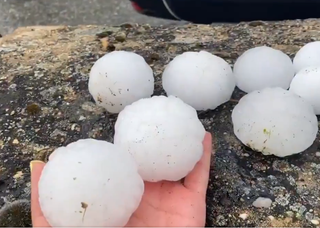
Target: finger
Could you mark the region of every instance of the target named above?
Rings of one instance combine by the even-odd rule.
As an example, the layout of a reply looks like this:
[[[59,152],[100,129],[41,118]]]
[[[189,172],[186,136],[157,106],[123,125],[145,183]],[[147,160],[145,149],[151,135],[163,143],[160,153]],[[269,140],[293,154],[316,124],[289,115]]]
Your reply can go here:
[[[43,215],[40,206],[39,202],[38,185],[39,180],[43,169],[45,165],[45,163],[41,161],[33,161],[30,163],[31,175],[31,206],[32,222],[34,227],[49,227],[49,225]]]
[[[202,157],[191,172],[185,177],[184,186],[188,189],[199,193],[204,197],[205,197],[209,179],[210,168],[210,164],[212,152],[212,138],[211,134],[207,132],[203,141],[204,152]]]

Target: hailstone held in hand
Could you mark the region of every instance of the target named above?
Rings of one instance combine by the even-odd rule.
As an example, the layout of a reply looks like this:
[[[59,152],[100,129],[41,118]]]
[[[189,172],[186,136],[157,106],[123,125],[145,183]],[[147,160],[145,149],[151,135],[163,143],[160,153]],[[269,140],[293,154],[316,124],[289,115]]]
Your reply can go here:
[[[311,66],[320,66],[320,41],[315,41],[306,44],[297,52],[293,60],[293,64],[295,69],[296,74],[297,73],[304,68]]]
[[[183,101],[198,110],[214,109],[220,105],[226,102],[230,99],[235,87],[235,81],[231,67],[225,60],[206,51],[201,51],[199,52],[186,52],[174,58],[164,70],[162,78],[163,87],[167,94],[179,97]]]
[[[88,86],[90,94],[92,95],[97,105],[104,107],[109,113],[118,113],[126,106],[140,99],[149,97],[153,94],[154,88],[154,81],[153,72],[149,65],[145,61],[143,57],[132,52],[122,51],[114,51],[107,54],[97,60],[91,69]]]
[[[107,142],[93,139],[83,139],[70,144],[65,147],[61,147],[55,150],[54,154],[44,168],[41,175],[39,183],[39,200],[42,212],[50,225],[54,227],[93,227],[97,226],[102,227],[120,227],[125,226],[130,217],[137,208],[141,200],[144,189],[143,181],[138,173],[137,165],[130,154],[119,149],[119,147]]]
[[[316,115],[320,115],[320,65],[318,66],[313,66],[305,68],[299,71],[295,76],[292,81],[290,86],[290,90],[300,96],[311,104],[314,108],[315,113]]]
[[[251,92],[240,99],[239,103],[235,107],[232,113],[232,119],[235,135],[241,142],[254,150],[261,152],[265,155],[275,155],[279,157],[283,157],[302,152],[312,145],[316,137],[318,129],[318,122],[313,110],[312,106],[300,97],[292,92],[279,88],[268,88],[258,91]]]
[[[155,96],[151,98],[142,99],[125,108],[119,115],[115,125],[115,130],[114,143],[126,151],[132,154],[138,165],[139,173],[145,181],[157,182],[163,180],[176,181],[182,179],[191,171],[202,156],[203,152],[203,147],[202,142],[205,135],[205,130],[198,117],[195,109],[185,103],[178,98],[171,96],[167,97],[163,96]]]
[[[260,90],[269,87],[280,87],[284,89],[288,89],[291,82],[294,76],[294,70],[292,62],[289,56],[279,50],[274,49],[270,47],[264,46],[260,46],[248,50],[243,53],[236,61],[234,65],[234,73],[236,80],[237,87],[241,90],[247,93],[251,92],[255,90]]]

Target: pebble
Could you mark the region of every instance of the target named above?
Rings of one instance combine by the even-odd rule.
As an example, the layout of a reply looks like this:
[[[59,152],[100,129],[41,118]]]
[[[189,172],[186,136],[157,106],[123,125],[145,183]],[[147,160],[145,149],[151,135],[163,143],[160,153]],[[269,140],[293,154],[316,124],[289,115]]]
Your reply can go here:
[[[249,215],[245,213],[240,214],[239,216],[241,219],[246,220],[247,219]]]
[[[275,219],[274,216],[270,216],[272,215],[268,216],[268,217],[271,221]]]
[[[23,178],[23,174],[24,175],[22,171],[18,171],[13,177],[15,179],[19,179]]]
[[[126,34],[124,32],[120,32],[116,34],[115,39],[120,42],[124,42],[126,39]]]
[[[271,205],[272,204],[272,200],[269,198],[259,197],[253,202],[253,206],[259,208],[269,208]]]
[[[295,216],[294,212],[290,211],[287,211],[286,214],[287,216],[293,218]]]
[[[315,153],[316,158],[317,157],[320,157],[320,152],[319,151]]]
[[[16,145],[19,144],[19,140],[18,139],[14,139],[12,142],[12,144]]]
[[[311,223],[315,225],[319,225],[319,221],[317,220],[311,220]]]

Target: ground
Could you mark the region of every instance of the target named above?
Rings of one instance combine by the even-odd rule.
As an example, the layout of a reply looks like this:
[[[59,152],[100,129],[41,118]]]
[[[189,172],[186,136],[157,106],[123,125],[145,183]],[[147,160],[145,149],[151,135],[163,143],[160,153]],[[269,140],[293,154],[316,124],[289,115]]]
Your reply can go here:
[[[4,200],[1,204],[19,199],[28,199],[30,195],[30,183],[29,162],[33,159],[45,159],[56,147],[65,145],[78,139],[90,137],[112,141],[116,116],[107,114],[104,110],[95,105],[87,89],[88,73],[94,62],[105,53],[114,50],[129,50],[142,55],[154,70],[156,87],[155,95],[163,94],[161,83],[161,74],[164,68],[173,57],[185,51],[194,51],[205,50],[222,57],[232,64],[239,55],[251,47],[262,45],[268,45],[283,51],[292,57],[301,46],[320,37],[320,20],[290,21],[275,23],[255,22],[232,25],[195,25],[152,27],[146,25],[124,24],[120,27],[88,26],[67,27],[63,26],[22,28],[0,39],[0,93],[1,97],[0,112],[0,162],[0,195]],[[231,112],[236,102],[231,101],[214,110],[199,113],[199,117],[206,129],[213,134],[215,151],[212,156],[212,166],[207,197],[207,226],[294,226],[315,227],[320,218],[320,158],[316,152],[319,148],[319,136],[308,150],[300,154],[285,158],[266,156],[250,150],[242,145],[234,136],[231,121]],[[5,224],[12,226],[19,224],[30,225],[30,214],[28,201],[22,201],[18,206],[0,211],[0,225]],[[259,209],[252,206],[253,201],[259,197],[268,197],[273,201],[271,207],[266,209]],[[236,90],[232,99],[238,99],[244,94]]]
[[[147,23],[151,25],[161,25],[175,23],[182,23],[179,22],[154,18],[141,15],[134,11],[129,0],[63,0],[65,1],[57,0],[2,0],[0,10],[0,34],[4,35],[10,33],[18,27],[40,25],[84,25],[89,24],[116,25],[126,22]]]

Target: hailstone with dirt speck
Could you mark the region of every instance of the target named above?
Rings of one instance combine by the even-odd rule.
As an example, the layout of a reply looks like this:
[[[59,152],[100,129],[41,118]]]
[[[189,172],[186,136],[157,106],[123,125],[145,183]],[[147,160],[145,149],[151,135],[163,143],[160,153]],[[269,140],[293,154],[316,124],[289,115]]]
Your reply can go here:
[[[97,60],[91,69],[88,86],[90,93],[98,105],[104,107],[109,113],[119,113],[126,106],[140,99],[149,97],[153,94],[154,88],[154,81],[153,72],[150,66],[145,61],[143,57],[133,52],[121,51],[114,51],[107,54]]]
[[[42,212],[50,225],[54,227],[64,226],[65,227],[92,227],[96,226],[105,227],[109,226],[114,227],[121,227],[125,226],[130,217],[139,205],[144,191],[144,184],[142,179],[138,173],[137,165],[130,154],[122,150],[117,146],[108,142],[94,139],[82,139],[55,150],[54,154],[45,166],[42,172],[39,183],[39,200]]]
[[[293,60],[293,64],[295,69],[296,74],[297,73],[304,68],[311,66],[320,66],[320,41],[315,41],[306,44],[297,52]]]
[[[314,110],[316,115],[320,115],[320,66],[312,66],[303,69],[298,72],[293,79],[291,83],[290,88],[289,90],[300,96],[311,104],[314,108]]]
[[[276,88],[268,88],[258,91],[254,91],[242,97],[233,110],[232,117],[234,132],[237,138],[245,145],[256,151],[261,152],[265,155],[275,155],[279,157],[283,157],[302,152],[312,145],[316,137],[318,129],[318,122],[312,106],[302,98],[290,91],[278,87]]]
[[[202,51],[198,52],[186,52],[176,57],[168,64],[163,73],[162,78],[163,87],[167,94],[179,97],[182,100],[193,107],[197,110],[203,110],[214,109],[220,105],[230,100],[232,94],[235,88],[235,81],[231,67],[225,60],[206,51]]]
[[[202,156],[203,152],[203,147],[202,142],[205,135],[205,130],[197,115],[196,110],[178,98],[171,96],[167,97],[163,96],[154,96],[151,98],[142,99],[125,108],[119,115],[115,125],[114,143],[119,146],[123,150],[129,152],[134,158],[138,165],[138,169],[140,174],[145,181],[155,182],[163,180],[174,181],[182,179],[191,171]]]
[[[237,86],[239,89],[247,93],[257,90],[259,90],[270,87],[280,87],[284,89],[288,89],[291,82],[294,76],[294,69],[293,64],[289,56],[279,50],[274,49],[270,47],[264,46],[260,46],[248,50],[243,53],[236,61],[233,68]]]

